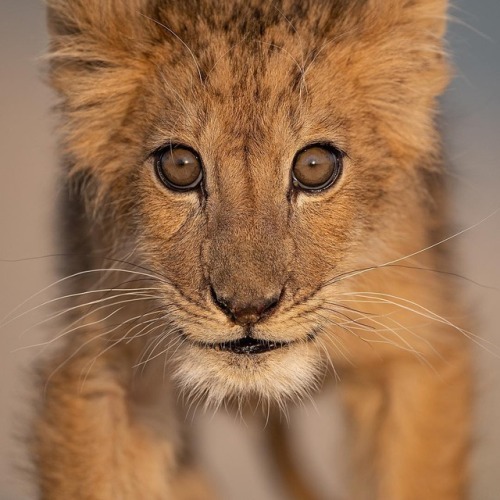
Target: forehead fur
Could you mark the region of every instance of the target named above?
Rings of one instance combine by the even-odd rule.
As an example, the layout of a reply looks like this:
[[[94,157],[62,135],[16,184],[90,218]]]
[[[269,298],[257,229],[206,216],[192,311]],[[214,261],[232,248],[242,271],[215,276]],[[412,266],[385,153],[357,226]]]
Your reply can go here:
[[[428,149],[433,133],[433,100],[443,89],[447,79],[442,56],[441,37],[444,27],[446,3],[442,0],[352,0],[348,1],[294,0],[270,1],[254,0],[223,2],[213,0],[189,1],[49,0],[49,24],[52,35],[51,60],[51,82],[62,98],[61,109],[64,116],[63,147],[72,171],[90,171],[109,185],[117,171],[123,172],[123,157],[141,159],[159,142],[167,140],[173,129],[199,137],[210,118],[218,109],[227,129],[242,128],[241,138],[266,133],[263,121],[286,123],[290,129],[306,122],[331,127],[345,120],[371,122],[390,143],[395,155],[399,151]]]

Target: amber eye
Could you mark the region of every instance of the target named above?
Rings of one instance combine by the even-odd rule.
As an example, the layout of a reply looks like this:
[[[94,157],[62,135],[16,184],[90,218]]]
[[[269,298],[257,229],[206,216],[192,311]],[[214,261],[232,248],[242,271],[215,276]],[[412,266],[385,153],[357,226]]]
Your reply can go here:
[[[155,166],[156,172],[161,181],[169,188],[174,190],[183,191],[194,189],[200,184],[203,174],[200,158],[194,151],[187,147],[174,145],[166,147],[158,151],[155,156]]]
[[[309,191],[319,191],[330,187],[340,176],[342,169],[342,153],[332,146],[326,145],[312,145],[298,152],[294,160],[292,171],[292,180],[294,187]]]

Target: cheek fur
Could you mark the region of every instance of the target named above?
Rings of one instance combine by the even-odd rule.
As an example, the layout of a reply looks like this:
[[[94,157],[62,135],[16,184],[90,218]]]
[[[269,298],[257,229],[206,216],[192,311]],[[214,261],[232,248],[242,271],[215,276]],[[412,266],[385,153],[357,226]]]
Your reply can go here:
[[[147,172],[139,182],[137,210],[139,214],[140,224],[138,230],[147,233],[149,239],[163,239],[166,241],[174,237],[190,220],[197,211],[199,207],[199,201],[196,193],[176,193],[171,191],[158,180],[155,177],[154,173]]]

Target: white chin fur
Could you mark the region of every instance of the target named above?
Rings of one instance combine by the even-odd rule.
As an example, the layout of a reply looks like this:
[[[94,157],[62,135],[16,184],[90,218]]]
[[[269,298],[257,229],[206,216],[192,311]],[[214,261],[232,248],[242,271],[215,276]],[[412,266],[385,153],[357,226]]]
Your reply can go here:
[[[260,354],[249,355],[233,354],[187,344],[177,356],[174,377],[183,392],[191,398],[205,400],[206,405],[219,406],[224,400],[242,400],[255,397],[262,401],[275,402],[281,406],[285,401],[299,399],[318,384],[319,377],[324,370],[324,363],[314,343],[295,345]]]

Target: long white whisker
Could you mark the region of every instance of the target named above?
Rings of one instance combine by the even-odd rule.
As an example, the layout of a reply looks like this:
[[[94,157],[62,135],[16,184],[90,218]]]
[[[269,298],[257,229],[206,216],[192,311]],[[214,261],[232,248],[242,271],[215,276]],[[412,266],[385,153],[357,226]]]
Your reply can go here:
[[[500,355],[488,348],[483,344],[488,344],[497,349],[496,345],[480,337],[475,334],[456,325],[449,320],[428,309],[421,305],[407,299],[400,297],[393,296],[389,294],[378,294],[374,292],[363,292],[361,293],[347,293],[344,295],[356,295],[359,297],[374,301],[376,303],[384,303],[394,305],[402,309],[407,310],[416,314],[443,324],[447,325],[461,333],[474,343],[499,359]],[[384,296],[394,298],[415,306],[421,309],[420,311],[403,304],[384,298]]]
[[[318,345],[323,351],[327,359],[329,366],[332,368],[334,375],[335,380],[339,382],[341,381],[341,378],[337,371],[329,352],[322,339],[316,337],[316,341]],[[334,342],[334,347],[338,349],[338,348]],[[333,340],[329,337],[327,337],[328,340]],[[343,355],[341,351],[339,349],[339,352]]]
[[[53,287],[58,285],[70,279],[94,273],[111,272],[122,272],[135,275],[136,276],[145,276],[154,280],[162,282],[157,276],[127,269],[109,268],[100,268],[96,269],[92,269],[78,272],[59,279],[35,293],[23,301],[4,317],[0,323],[1,328],[12,322],[10,320],[6,323],[9,317],[30,301]],[[166,280],[163,284],[170,284]]]
[[[124,306],[122,306],[108,314],[108,315],[98,320],[89,323],[85,323],[74,328],[67,330],[67,329],[62,332],[55,337],[47,341],[17,348],[12,352],[29,349],[37,347],[45,347],[54,343],[69,334],[80,329],[86,328],[98,324],[107,320],[124,309]],[[76,321],[80,321],[81,317]]]
[[[107,297],[77,305],[63,310],[48,317],[29,327],[21,333],[21,336],[36,328],[68,313],[81,308],[103,303],[104,302],[112,301],[117,298],[121,298],[127,296],[134,296],[137,298],[131,299],[127,299],[122,301],[114,302],[101,306],[78,318],[76,322],[104,308],[124,303],[128,303],[145,300],[157,300],[163,298],[160,296],[156,296],[147,294],[133,293],[127,293],[125,294],[120,294],[115,296]]]
[[[51,304],[68,299],[86,295],[111,292],[135,292],[138,294],[147,291],[162,291],[162,289],[157,287],[122,288],[112,288],[94,289],[81,292],[68,294],[51,299],[35,306],[12,318],[5,323],[0,325],[0,328],[6,326],[11,323],[35,311],[48,306]],[[114,296],[118,296],[121,294],[117,294]]]
[[[474,224],[443,239],[437,242],[419,250],[404,256],[389,261],[385,263],[349,272],[333,278],[325,283],[324,286],[331,284],[336,284],[345,279],[360,275],[370,271],[390,266],[407,259],[411,258],[456,238],[465,233],[474,229],[496,215],[500,211],[499,207],[490,214]]]
[[[149,362],[165,353],[170,347],[170,345],[167,345],[167,348],[161,351],[153,356],[153,354],[157,347],[169,336],[181,330],[178,328],[172,328],[164,333],[156,343],[152,349],[147,350],[150,351],[149,355],[146,360],[141,360],[131,368],[136,368],[142,366],[143,368]],[[178,337],[181,338],[183,337]]]
[[[122,326],[122,324],[120,324],[106,331],[97,335],[92,336],[92,337],[81,344],[78,347],[73,353],[62,362],[58,366],[48,377],[45,383],[44,393],[46,393],[50,381],[54,375],[66,365],[83,349],[89,344],[98,340],[112,333]]]
[[[332,335],[328,334],[324,328],[320,326],[320,330],[326,334],[326,335],[331,341],[335,346],[339,352],[349,364],[352,364],[352,360],[348,357],[344,351],[345,347],[342,343],[341,339]],[[342,326],[331,318],[329,318],[321,314],[316,311],[315,314],[316,315],[328,323],[341,328],[352,333],[348,327]]]
[[[82,391],[85,383],[89,374],[97,359],[103,355],[121,342],[126,339],[131,331],[135,327],[132,327],[123,335],[103,350],[92,359],[88,365],[86,372],[81,384],[80,391]],[[154,329],[162,325],[148,325],[152,329],[149,331],[154,331]],[[131,321],[139,318],[144,315],[139,315],[131,319]],[[122,326],[122,324],[118,326]],[[82,370],[83,373],[83,367]]]

